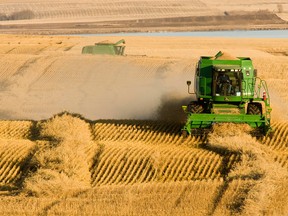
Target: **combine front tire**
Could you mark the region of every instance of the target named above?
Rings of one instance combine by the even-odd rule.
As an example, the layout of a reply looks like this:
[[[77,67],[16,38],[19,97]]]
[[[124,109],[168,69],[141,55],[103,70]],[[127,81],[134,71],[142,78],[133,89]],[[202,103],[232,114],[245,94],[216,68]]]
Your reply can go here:
[[[250,115],[262,115],[262,105],[259,103],[249,103],[247,109],[247,114]]]
[[[203,113],[204,111],[204,107],[202,106],[203,105],[196,102],[192,102],[188,104],[187,108],[189,112],[194,113]]]

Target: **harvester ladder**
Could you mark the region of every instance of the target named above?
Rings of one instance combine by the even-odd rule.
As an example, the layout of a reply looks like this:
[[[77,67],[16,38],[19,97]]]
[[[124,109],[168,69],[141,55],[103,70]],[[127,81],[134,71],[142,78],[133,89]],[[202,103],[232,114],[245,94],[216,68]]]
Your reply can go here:
[[[255,88],[254,96],[256,96],[256,98],[262,98],[261,92],[263,95],[264,90],[266,94],[266,96],[267,98],[265,103],[266,103],[267,106],[270,106],[270,97],[266,81],[261,79],[262,78],[256,77],[256,83],[258,84],[257,88]]]
[[[268,131],[270,128],[271,111],[270,102],[270,97],[266,81],[261,79],[262,78],[256,77],[257,88],[255,88],[254,96],[256,96],[258,98],[263,98],[263,93],[264,91],[266,95],[266,99],[264,100],[265,106],[265,125],[268,126]]]

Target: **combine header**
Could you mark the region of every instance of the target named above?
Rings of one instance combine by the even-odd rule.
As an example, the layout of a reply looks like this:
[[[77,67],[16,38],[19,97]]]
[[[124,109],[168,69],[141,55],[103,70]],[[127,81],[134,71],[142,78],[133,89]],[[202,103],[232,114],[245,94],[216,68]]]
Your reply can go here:
[[[252,60],[248,57],[232,57],[219,51],[215,56],[211,57],[202,56],[199,61],[196,70],[195,79],[194,92],[190,92],[191,81],[187,81],[188,89],[188,93],[196,95],[196,99],[192,101],[186,106],[181,106],[187,115],[187,121],[182,130],[182,135],[193,134],[201,134],[208,129],[215,123],[222,123],[226,122],[239,123],[245,123],[256,129],[265,135],[271,132],[270,119],[270,114],[272,110],[270,106],[270,99],[268,89],[265,81],[257,77],[257,70],[253,68]]]

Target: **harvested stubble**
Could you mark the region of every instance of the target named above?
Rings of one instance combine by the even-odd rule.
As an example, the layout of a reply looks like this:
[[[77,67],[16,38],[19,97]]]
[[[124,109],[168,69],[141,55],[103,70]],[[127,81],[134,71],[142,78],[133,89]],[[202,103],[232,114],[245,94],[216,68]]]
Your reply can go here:
[[[250,128],[242,125],[226,124],[215,126],[213,133],[205,140],[191,138],[185,139],[172,132],[180,125],[153,121],[116,121],[88,122],[79,116],[63,113],[45,121],[40,121],[36,124],[39,131],[36,143],[38,150],[34,155],[33,160],[37,162],[38,169],[25,179],[24,194],[33,196],[21,199],[9,200],[5,209],[0,209],[1,213],[10,214],[14,212],[21,213],[53,214],[66,213],[72,215],[82,213],[85,205],[85,213],[97,215],[103,214],[148,215],[154,214],[163,215],[190,215],[191,213],[199,215],[260,214],[272,214],[285,215],[287,208],[283,202],[287,201],[287,193],[286,186],[287,171],[279,165],[280,160],[273,160],[279,150],[286,150],[285,143],[286,123],[275,124],[276,133],[272,139],[268,138],[263,139],[261,144],[254,138],[248,135]],[[10,144],[16,140],[11,140],[4,143],[6,147],[6,157],[2,157],[1,163],[10,169],[4,174],[13,180],[13,173],[20,169],[14,166],[8,167],[14,157],[21,161],[26,160],[28,152],[32,152],[21,139],[21,149],[26,149],[26,155],[20,152]],[[15,202],[24,209],[11,208]],[[24,206],[20,203],[26,200],[30,208]],[[37,203],[37,208],[31,209]],[[2,184],[7,185],[4,179]],[[27,143],[36,144],[26,140]]]

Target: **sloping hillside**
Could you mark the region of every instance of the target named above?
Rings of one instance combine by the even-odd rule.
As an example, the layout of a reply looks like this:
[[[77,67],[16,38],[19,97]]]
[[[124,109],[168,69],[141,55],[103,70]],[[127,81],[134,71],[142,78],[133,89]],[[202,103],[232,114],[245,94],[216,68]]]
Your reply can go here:
[[[1,85],[0,98],[1,102],[0,115],[1,119],[28,119],[39,120],[49,118],[54,114],[64,111],[79,113],[90,119],[168,119],[178,121],[185,120],[185,116],[180,108],[190,100],[187,90],[186,81],[193,80],[194,69],[197,61],[201,55],[215,55],[219,50],[226,51],[235,56],[251,56],[260,76],[268,82],[273,106],[273,119],[287,119],[287,113],[280,104],[287,104],[287,95],[285,95],[287,63],[285,54],[288,50],[285,39],[237,39],[220,39],[180,38],[140,38],[126,37],[126,56],[113,57],[109,56],[102,56],[82,55],[81,50],[83,46],[107,39],[115,42],[122,38],[112,37],[108,38],[100,37],[81,37],[1,36],[0,48],[0,75]],[[248,51],[245,47],[251,47]],[[281,57],[279,53],[284,53]]]

